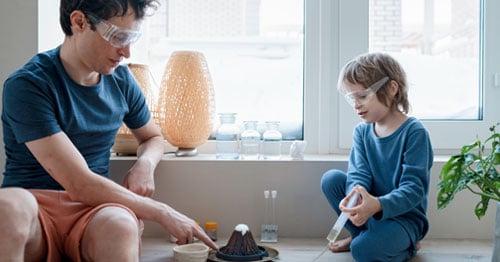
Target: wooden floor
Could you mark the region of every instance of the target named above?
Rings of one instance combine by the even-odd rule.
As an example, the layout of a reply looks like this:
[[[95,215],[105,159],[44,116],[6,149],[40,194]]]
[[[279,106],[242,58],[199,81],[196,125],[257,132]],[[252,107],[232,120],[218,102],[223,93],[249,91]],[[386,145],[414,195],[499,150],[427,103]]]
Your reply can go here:
[[[441,262],[445,261],[462,262],[492,262],[492,241],[466,240],[451,240],[447,239],[439,240],[431,239],[422,241],[422,248],[417,255],[411,262]],[[275,261],[294,262],[310,262],[323,251],[327,243],[325,239],[294,239],[280,238],[278,242],[272,244],[266,243],[265,245],[275,249],[279,252],[279,258]],[[141,257],[141,261],[146,262],[173,262],[173,253],[172,249],[174,245],[165,239],[144,238],[143,243],[143,252]],[[317,261],[325,262],[327,261],[346,262],[354,262],[349,253],[343,253],[333,254],[327,250]],[[223,246],[227,241],[227,239],[217,241],[218,246]]]

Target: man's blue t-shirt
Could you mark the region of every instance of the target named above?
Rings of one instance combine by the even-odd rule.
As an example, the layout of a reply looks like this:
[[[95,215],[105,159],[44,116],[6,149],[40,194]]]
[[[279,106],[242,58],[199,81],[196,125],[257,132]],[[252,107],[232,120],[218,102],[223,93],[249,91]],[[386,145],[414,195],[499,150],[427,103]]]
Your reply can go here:
[[[16,186],[26,188],[49,189],[63,189],[44,169],[25,146],[26,142],[49,136],[61,131],[65,133],[83,156],[92,171],[105,177],[109,177],[109,164],[110,150],[119,127],[125,122],[128,127],[134,129],[144,125],[150,120],[150,113],[140,87],[135,80],[126,66],[119,66],[111,75],[102,75],[98,84],[94,86],[83,86],[76,83],[69,77],[62,64],[59,55],[60,47],[38,54],[31,59],[27,64],[13,73],[4,83],[2,120],[6,162],[2,187]]]

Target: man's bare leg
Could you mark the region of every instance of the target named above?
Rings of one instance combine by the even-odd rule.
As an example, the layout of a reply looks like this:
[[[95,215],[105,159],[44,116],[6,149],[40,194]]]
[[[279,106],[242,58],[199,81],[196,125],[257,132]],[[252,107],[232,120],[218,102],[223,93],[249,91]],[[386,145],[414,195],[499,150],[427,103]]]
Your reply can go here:
[[[139,254],[140,232],[137,221],[134,216],[124,209],[117,207],[106,207],[97,212],[88,225],[81,242],[81,251],[84,261],[113,261],[134,262],[139,261]]]
[[[334,253],[345,252],[350,251],[350,245],[352,241],[352,238],[350,237],[343,239],[330,244],[329,249],[331,251]]]
[[[0,190],[0,244],[0,256],[3,261],[44,261],[46,257],[47,251],[46,243],[38,216],[38,205],[36,200],[30,192],[24,189],[16,188],[5,188]]]

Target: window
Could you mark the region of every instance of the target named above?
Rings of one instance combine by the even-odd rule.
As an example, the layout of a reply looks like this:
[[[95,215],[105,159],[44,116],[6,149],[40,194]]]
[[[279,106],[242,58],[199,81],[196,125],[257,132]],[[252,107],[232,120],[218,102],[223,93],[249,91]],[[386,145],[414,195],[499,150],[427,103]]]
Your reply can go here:
[[[410,98],[413,109],[412,114],[423,120],[424,124],[430,132],[432,143],[437,154],[455,152],[463,144],[474,139],[478,135],[485,138],[489,127],[500,120],[500,106],[496,101],[500,95],[499,83],[494,81],[499,69],[498,56],[494,47],[498,45],[500,40],[493,25],[498,22],[498,16],[491,10],[500,6],[497,2],[489,0],[438,1],[428,0],[417,1],[397,0],[384,1],[372,0],[360,0],[352,2],[342,2],[338,6],[339,27],[331,30],[338,35],[340,66],[354,56],[367,51],[384,51],[394,54],[405,66],[410,84]],[[345,125],[338,128],[338,136],[331,139],[339,142],[329,147],[344,152],[351,144],[352,127],[358,122],[353,116],[345,102],[340,101],[338,115],[339,123]],[[398,27],[398,39],[388,38],[380,40],[382,36],[388,37],[395,32],[394,28],[386,27],[377,31],[377,22],[383,21],[385,11],[385,17],[399,18],[389,23]],[[398,10],[382,9],[385,4]],[[347,36],[347,31],[356,32],[355,36]],[[346,58],[345,53],[353,54]]]
[[[409,82],[409,94],[412,106],[412,114],[420,119],[435,119],[482,120],[482,108],[480,104],[480,96],[482,92],[480,78],[480,66],[482,59],[479,52],[480,14],[480,0],[453,1],[449,0],[370,0],[370,10],[369,47],[370,51],[381,51],[389,53],[401,62],[407,73]]]
[[[190,0],[160,0],[160,8],[154,15],[148,18],[142,27],[143,35],[141,42],[133,45],[131,61],[138,61],[149,65],[158,84],[161,83],[161,78],[171,53],[177,50],[193,50],[202,52],[205,56],[213,80],[217,113],[228,112],[237,112],[237,122],[241,124],[245,120],[259,120],[259,131],[265,131],[265,121],[280,120],[280,129],[285,140],[301,140],[303,136],[303,37],[303,17],[304,5],[302,0],[215,0],[208,1]],[[219,119],[214,115],[216,126]]]
[[[211,32],[209,37],[201,40],[191,35],[193,28],[183,28],[184,36],[173,37],[174,32],[166,26],[173,17],[165,18],[167,11],[174,12],[174,0],[166,3],[164,20],[158,12],[143,24],[146,36],[154,30],[171,37],[160,41],[161,45],[175,49],[205,46],[207,59],[213,75],[216,95],[228,95],[222,98],[217,97],[217,111],[239,111],[240,105],[230,98],[252,97],[248,93],[235,92],[235,86],[243,84],[239,76],[227,81],[230,91],[221,91],[220,83],[225,81],[216,78],[218,65],[224,63],[235,65],[234,58],[241,58],[251,61],[267,61],[269,67],[262,67],[263,71],[286,68],[286,73],[276,71],[275,75],[289,74],[294,76],[281,81],[285,88],[274,93],[279,97],[266,105],[250,103],[250,111],[276,111],[280,114],[285,111],[284,123],[291,119],[300,119],[294,124],[283,124],[289,127],[290,134],[302,134],[296,131],[303,126],[303,137],[307,142],[307,152],[316,154],[347,153],[351,145],[353,127],[360,121],[349,106],[337,92],[335,87],[339,70],[348,61],[354,57],[369,50],[384,50],[393,52],[375,44],[370,19],[373,15],[375,0],[333,1],[329,0],[301,1],[272,0],[248,1],[228,1],[236,6],[246,4],[245,8],[237,10],[247,10],[253,4],[282,6],[286,4],[287,8],[274,9],[268,6],[268,11],[276,14],[268,23],[289,20],[279,19],[285,11],[290,10],[294,23],[270,25],[268,30],[280,28],[279,33],[262,35],[271,45],[266,49],[254,48],[263,46],[255,35],[240,35],[231,39],[217,31]],[[413,113],[423,120],[430,133],[436,154],[453,153],[463,144],[477,136],[485,137],[488,133],[487,128],[500,120],[500,53],[497,49],[500,45],[500,37],[495,26],[500,23],[500,17],[493,12],[500,9],[500,1],[490,0],[401,0],[402,29],[408,22],[404,5],[409,2],[420,5],[420,9],[415,9],[415,14],[425,15],[424,3],[433,3],[435,28],[432,39],[442,38],[434,43],[432,51],[447,45],[446,53],[433,53],[434,58],[442,58],[451,53],[449,47],[459,45],[460,41],[444,37],[438,23],[451,20],[452,4],[464,7],[474,16],[472,23],[465,23],[470,30],[477,31],[476,35],[464,40],[475,44],[477,53],[467,58],[463,72],[472,73],[470,78],[458,78],[465,76],[459,73],[441,74],[447,78],[465,85],[471,93],[461,97],[462,93],[454,83],[445,84],[446,91],[440,93],[444,87],[433,81],[441,75],[428,76],[420,72],[417,78],[411,68],[424,69],[428,65],[416,63],[412,66],[403,61],[411,82],[410,88],[417,90],[421,86],[427,87],[422,101],[443,106],[426,113],[428,106],[420,106],[415,93],[412,99]],[[160,55],[155,63],[162,65],[153,70],[157,79],[161,75],[169,53],[144,43],[145,36],[134,47],[133,53],[146,57],[148,53]],[[49,42],[48,36],[54,37],[56,29],[61,32],[55,18],[53,24],[39,23],[40,51],[54,47],[60,40]],[[58,16],[58,0],[44,0],[39,11],[39,21]],[[225,41],[229,43],[226,54],[230,54],[234,45],[246,47],[223,60],[212,57],[215,47]],[[252,90],[259,90],[270,78],[263,78],[254,72],[244,71],[244,76],[252,76],[248,81]],[[211,8],[223,2],[223,0],[197,2],[213,15],[215,11]],[[459,106],[468,105],[458,110],[456,104],[439,105],[448,96],[452,96]],[[205,20],[229,19],[230,13],[216,15]],[[406,47],[400,55],[416,55],[416,51]],[[152,27],[152,19],[158,19],[164,23],[163,27]],[[254,117],[240,113],[239,122]],[[231,66],[225,74],[238,74]],[[303,83],[303,87],[293,91],[290,87]],[[283,99],[291,106],[284,111]],[[268,114],[265,118],[279,118],[283,115],[273,116]],[[246,16],[245,24],[255,21]],[[439,5],[447,4],[448,8],[442,9]],[[425,38],[414,34],[417,40]],[[300,66],[291,66],[301,60]],[[138,58],[135,62],[147,62]],[[284,66],[280,62],[291,61]],[[275,86],[265,89],[274,91]],[[408,35],[407,40],[416,40]],[[183,5],[192,1],[181,1]],[[289,49],[278,49],[283,45]],[[408,59],[412,63],[418,60]],[[466,98],[473,102],[464,102]],[[210,25],[211,31],[216,28]],[[247,46],[242,43],[248,41]]]

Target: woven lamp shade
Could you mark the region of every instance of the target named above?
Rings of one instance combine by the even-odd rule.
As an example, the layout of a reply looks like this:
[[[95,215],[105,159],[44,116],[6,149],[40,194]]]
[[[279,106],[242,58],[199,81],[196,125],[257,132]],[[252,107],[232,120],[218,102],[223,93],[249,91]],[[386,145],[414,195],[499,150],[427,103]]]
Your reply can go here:
[[[213,124],[213,117],[215,109],[213,84],[205,57],[202,53],[194,51],[177,51],[173,52],[166,66],[160,87],[158,105],[159,117],[159,123],[164,133],[166,140],[172,145],[178,147],[177,156],[187,156],[198,154],[196,148],[207,141],[211,133]]]
[[[140,86],[152,115],[153,119],[158,123],[159,116],[156,107],[156,99],[152,88],[151,81],[151,76],[149,66],[144,64],[133,64],[131,63],[127,65],[132,74]],[[126,126],[125,124],[122,124],[117,133],[113,147],[112,146],[111,151],[119,154],[123,154],[132,155],[136,153],[138,147],[138,143],[137,141],[131,132]]]

